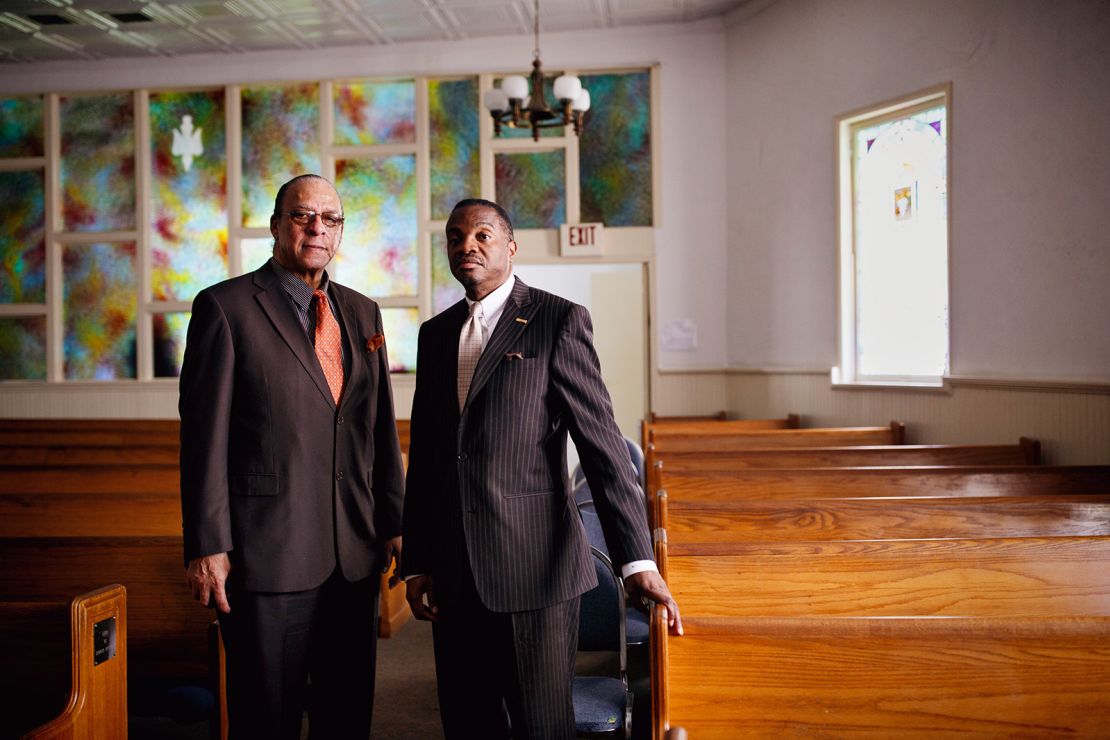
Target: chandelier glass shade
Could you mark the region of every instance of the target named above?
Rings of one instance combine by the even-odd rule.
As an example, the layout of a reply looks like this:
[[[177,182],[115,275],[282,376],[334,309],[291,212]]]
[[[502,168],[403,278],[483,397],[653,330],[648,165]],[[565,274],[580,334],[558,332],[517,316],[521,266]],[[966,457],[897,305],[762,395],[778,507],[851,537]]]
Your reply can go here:
[[[486,91],[483,96],[483,103],[493,118],[495,136],[500,136],[503,125],[514,128],[530,128],[534,140],[538,141],[540,128],[572,125],[576,135],[580,133],[584,114],[591,106],[590,93],[583,88],[577,76],[563,74],[554,80],[553,93],[559,104],[558,110],[552,110],[547,101],[544,89],[545,80],[540,59],[539,38],[539,0],[535,0],[534,23],[535,42],[533,68],[529,78],[519,75],[506,76],[499,86]]]

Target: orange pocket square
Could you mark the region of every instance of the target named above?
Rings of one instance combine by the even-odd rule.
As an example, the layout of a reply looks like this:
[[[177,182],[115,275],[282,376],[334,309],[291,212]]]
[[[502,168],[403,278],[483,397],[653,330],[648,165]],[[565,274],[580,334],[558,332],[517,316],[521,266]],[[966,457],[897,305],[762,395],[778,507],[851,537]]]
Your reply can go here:
[[[384,334],[375,334],[366,341],[366,349],[370,352],[375,352],[384,342]]]

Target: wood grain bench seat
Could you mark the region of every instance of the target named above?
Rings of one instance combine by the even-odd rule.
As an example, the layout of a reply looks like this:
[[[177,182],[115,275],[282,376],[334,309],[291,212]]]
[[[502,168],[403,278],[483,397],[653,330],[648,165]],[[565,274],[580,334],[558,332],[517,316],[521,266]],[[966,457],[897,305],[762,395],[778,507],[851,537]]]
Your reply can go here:
[[[982,538],[1036,536],[1110,536],[1110,493],[1085,495],[942,497],[715,502],[666,500],[660,521],[674,547],[712,543],[904,539]]]
[[[980,616],[1110,616],[1110,536],[973,539],[689,544],[669,541],[666,566],[668,585],[686,615],[704,617],[777,616],[957,617]]]
[[[737,471],[669,472],[664,469],[658,480],[672,503],[679,500],[721,501],[762,499],[776,501],[826,498],[929,497],[1052,495],[1058,493],[1110,493],[1110,466],[969,466],[965,467],[889,467],[798,469],[750,469]]]
[[[655,457],[665,471],[736,470],[751,468],[861,467],[866,466],[969,466],[992,465],[1035,465],[1040,463],[1040,443],[1036,440],[1022,437],[1017,445],[868,445],[794,448],[769,448],[719,451],[673,451]]]

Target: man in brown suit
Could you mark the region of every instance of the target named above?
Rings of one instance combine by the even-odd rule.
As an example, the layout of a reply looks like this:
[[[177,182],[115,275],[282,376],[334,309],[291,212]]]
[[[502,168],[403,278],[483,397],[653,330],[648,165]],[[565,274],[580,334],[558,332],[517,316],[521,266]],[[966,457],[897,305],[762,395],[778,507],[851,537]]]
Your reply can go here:
[[[447,247],[452,273],[466,289],[466,299],[424,323],[420,331],[404,523],[407,598],[416,618],[432,620],[442,721],[448,738],[507,737],[506,709],[516,738],[570,738],[575,734],[571,688],[577,640],[579,596],[597,583],[583,526],[570,493],[566,460],[567,434],[575,441],[614,563],[622,568],[629,594],[666,605],[672,631],[681,632],[678,608],[653,563],[642,494],[635,483],[625,443],[613,419],[610,399],[602,381],[588,314],[584,307],[528,286],[511,274],[516,245],[508,215],[494,202],[472,199],[459,202],[446,225]]]
[[[256,271],[212,286],[195,297],[180,382],[181,485],[187,579],[197,601],[216,606],[227,653],[229,723],[232,737],[298,738],[306,703],[313,737],[368,738],[374,689],[378,576],[400,552],[403,469],[394,416],[380,309],[370,298],[330,281],[325,269],[340,244],[343,220],[341,199],[327,179],[302,174],[279,189],[270,223],[274,241],[273,258]],[[311,675],[312,699],[306,694]]]

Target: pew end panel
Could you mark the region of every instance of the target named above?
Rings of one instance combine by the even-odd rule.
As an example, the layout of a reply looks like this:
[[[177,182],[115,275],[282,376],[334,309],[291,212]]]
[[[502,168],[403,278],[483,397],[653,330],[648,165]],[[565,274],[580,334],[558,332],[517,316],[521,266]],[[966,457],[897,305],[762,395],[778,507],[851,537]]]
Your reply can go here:
[[[25,735],[26,740],[108,740],[127,736],[127,618],[125,589],[117,583],[76,597],[70,604],[71,688],[68,703],[60,715]],[[94,629],[108,620],[114,620],[114,653],[97,641]]]

